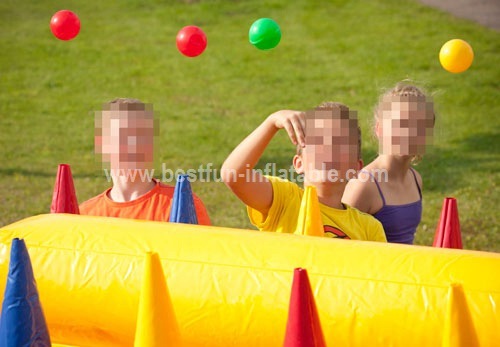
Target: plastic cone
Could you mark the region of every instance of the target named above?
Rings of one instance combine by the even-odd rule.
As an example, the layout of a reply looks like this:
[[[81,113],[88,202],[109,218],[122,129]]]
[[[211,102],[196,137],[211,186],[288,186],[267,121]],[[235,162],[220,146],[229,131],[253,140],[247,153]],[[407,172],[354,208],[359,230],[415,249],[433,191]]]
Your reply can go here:
[[[155,347],[180,346],[180,335],[177,322],[166,283],[161,263],[157,253],[147,253],[145,261],[144,272],[141,290],[135,338],[134,347]]]
[[[295,234],[307,235],[312,236],[324,236],[324,228],[322,222],[319,205],[319,201],[317,195],[316,188],[312,186],[306,186],[302,199]]]
[[[50,213],[64,213],[79,214],[79,209],[72,176],[70,166],[67,164],[61,164],[58,166],[58,170],[54,188],[52,201]]]
[[[459,219],[456,199],[447,197],[444,200],[439,222],[437,227],[433,244],[434,247],[463,249],[461,236]]]
[[[33,346],[44,347],[50,347],[51,343],[45,319],[41,305],[30,259],[24,240],[15,238],[12,242],[8,275],[0,320],[0,346],[5,347]]]
[[[326,346],[323,335],[314,299],[306,270],[301,268],[295,268],[294,273],[287,324],[284,347],[321,347]]]
[[[446,316],[443,332],[443,347],[470,347],[479,346],[479,345],[470,314],[462,286],[458,284],[452,284],[449,289],[448,294],[448,300]]]
[[[171,222],[177,223],[198,224],[198,221],[194,204],[193,196],[189,180],[188,179],[189,175],[179,175],[175,188],[174,192],[174,196],[171,209],[169,220]]]

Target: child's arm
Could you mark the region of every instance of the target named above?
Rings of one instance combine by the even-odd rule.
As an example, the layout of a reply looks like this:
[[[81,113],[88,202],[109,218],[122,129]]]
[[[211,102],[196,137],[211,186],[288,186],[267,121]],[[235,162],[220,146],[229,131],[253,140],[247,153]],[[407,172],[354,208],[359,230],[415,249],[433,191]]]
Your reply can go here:
[[[298,145],[305,146],[305,118],[303,113],[299,111],[283,110],[272,114],[258,127],[237,146],[225,161],[221,169],[221,178],[243,203],[261,212],[266,213],[272,205],[273,197],[272,184],[264,177],[260,173],[253,170],[258,161],[269,143],[278,130],[284,128],[287,132],[293,144]]]

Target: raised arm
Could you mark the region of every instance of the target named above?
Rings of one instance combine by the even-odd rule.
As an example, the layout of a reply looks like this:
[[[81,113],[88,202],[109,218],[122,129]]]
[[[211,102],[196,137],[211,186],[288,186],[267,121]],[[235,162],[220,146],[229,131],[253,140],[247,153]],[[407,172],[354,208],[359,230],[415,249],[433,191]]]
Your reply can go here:
[[[273,198],[272,184],[258,172],[253,169],[271,140],[278,130],[284,128],[287,132],[293,144],[298,145],[305,146],[305,118],[303,113],[299,111],[287,110],[282,110],[272,114],[258,127],[235,148],[225,161],[221,169],[221,178],[225,183],[243,203],[263,213],[267,213],[272,204]]]

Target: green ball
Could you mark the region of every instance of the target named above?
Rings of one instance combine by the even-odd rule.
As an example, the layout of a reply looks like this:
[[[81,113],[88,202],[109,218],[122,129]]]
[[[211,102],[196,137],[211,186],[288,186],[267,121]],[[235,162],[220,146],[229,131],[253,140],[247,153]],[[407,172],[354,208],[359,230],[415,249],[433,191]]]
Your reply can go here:
[[[249,42],[257,48],[261,50],[267,50],[271,49],[275,47],[279,44],[281,37],[281,31],[279,25],[273,20],[269,18],[261,18],[254,22],[251,26],[249,32]]]

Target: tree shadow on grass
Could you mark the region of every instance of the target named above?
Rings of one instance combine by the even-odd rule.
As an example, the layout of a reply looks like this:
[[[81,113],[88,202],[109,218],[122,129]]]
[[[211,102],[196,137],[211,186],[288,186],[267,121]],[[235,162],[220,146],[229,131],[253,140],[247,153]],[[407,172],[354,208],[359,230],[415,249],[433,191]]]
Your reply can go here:
[[[476,133],[464,139],[451,142],[450,148],[435,147],[430,149],[430,153],[425,156],[420,164],[416,168],[421,174],[425,181],[427,191],[446,192],[452,190],[456,190],[471,185],[472,181],[498,173],[499,169],[499,160],[498,140],[500,137],[498,133]]]
[[[462,146],[464,150],[474,152],[482,152],[500,155],[500,132],[496,131],[491,133],[485,133],[487,132],[473,134],[465,139],[460,141],[457,140],[451,143],[458,144]]]
[[[477,133],[459,141],[457,140],[451,142],[448,148],[432,146],[428,149],[428,153],[424,155],[422,161],[415,165],[415,169],[421,174],[424,182],[426,191],[431,191],[445,193],[470,185],[471,181],[480,177],[484,177],[490,174],[494,174],[500,171],[499,145],[500,133]],[[368,164],[376,158],[378,154],[378,149],[369,147],[363,149],[364,166]]]

